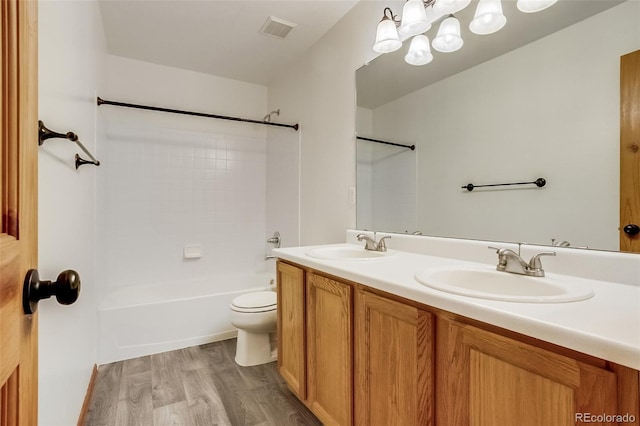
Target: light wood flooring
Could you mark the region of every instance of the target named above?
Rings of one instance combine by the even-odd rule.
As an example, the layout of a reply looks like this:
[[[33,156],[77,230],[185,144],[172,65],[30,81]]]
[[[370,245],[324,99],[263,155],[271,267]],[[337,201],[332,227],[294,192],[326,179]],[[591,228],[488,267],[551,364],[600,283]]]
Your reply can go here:
[[[278,373],[276,363],[250,367],[239,367],[234,360],[236,339],[223,341],[104,365],[98,369],[98,375],[86,418],[86,426],[116,425],[121,426],[133,425],[166,426],[172,425],[195,426],[227,425],[232,426],[250,426],[322,425],[309,410],[292,394]]]

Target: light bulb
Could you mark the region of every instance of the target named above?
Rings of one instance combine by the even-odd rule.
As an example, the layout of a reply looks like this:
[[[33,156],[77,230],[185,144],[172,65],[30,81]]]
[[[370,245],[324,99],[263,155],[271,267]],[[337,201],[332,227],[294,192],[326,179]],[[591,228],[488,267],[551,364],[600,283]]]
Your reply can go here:
[[[503,28],[506,23],[506,17],[502,14],[501,0],[480,0],[477,7],[474,18],[469,25],[470,30],[475,34],[484,35],[493,33]]]
[[[427,17],[424,4],[422,0],[409,0],[404,4],[401,25],[398,31],[399,34],[404,40],[412,36],[423,33],[429,30],[431,26],[431,24]]]
[[[540,11],[545,9],[551,6],[557,2],[557,0],[517,0],[517,8],[521,11],[525,13],[532,13]]]
[[[410,64],[418,66],[427,64],[433,60],[433,56],[431,53],[429,45],[429,40],[427,36],[423,34],[419,34],[421,35],[414,36],[411,42],[409,50],[405,57],[405,61]]]
[[[392,52],[398,49],[402,46],[402,42],[399,39],[395,23],[392,18],[387,17],[386,12],[389,11],[392,17],[392,13],[389,8],[385,8],[385,13],[377,28],[375,43],[373,47],[373,50],[379,53],[387,53]]]
[[[463,45],[463,41],[460,35],[460,23],[455,17],[450,16],[441,22],[437,35],[431,44],[436,51],[447,53],[459,50]]]

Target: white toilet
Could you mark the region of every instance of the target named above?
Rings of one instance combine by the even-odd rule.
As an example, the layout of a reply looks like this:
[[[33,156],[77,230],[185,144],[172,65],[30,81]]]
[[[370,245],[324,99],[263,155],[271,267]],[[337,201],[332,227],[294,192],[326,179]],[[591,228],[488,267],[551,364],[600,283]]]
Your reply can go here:
[[[237,344],[235,362],[242,366],[252,366],[271,362],[277,360],[277,351],[274,344],[277,324],[277,296],[275,291],[261,291],[244,294],[237,297],[231,302],[231,324],[238,328]]]

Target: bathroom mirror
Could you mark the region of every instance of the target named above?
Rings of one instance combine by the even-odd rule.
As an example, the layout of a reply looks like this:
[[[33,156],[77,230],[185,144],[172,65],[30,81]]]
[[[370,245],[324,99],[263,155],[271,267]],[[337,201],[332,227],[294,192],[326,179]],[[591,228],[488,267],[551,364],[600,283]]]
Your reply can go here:
[[[518,12],[514,1],[502,1],[508,24],[499,33],[473,37],[467,28],[475,8],[475,1],[459,15],[465,44],[460,51],[445,54],[434,51],[433,62],[424,66],[411,66],[404,61],[409,42],[398,51],[380,56],[356,71],[357,99],[357,135],[417,147],[413,150],[357,139],[357,228],[381,231],[539,244],[619,250],[619,57],[640,48],[640,1],[560,1],[550,8],[532,15]],[[533,184],[466,189],[462,186],[536,181],[543,177],[547,184],[541,188]],[[392,2],[395,14],[401,12],[402,2]],[[432,38],[438,26],[426,33]]]

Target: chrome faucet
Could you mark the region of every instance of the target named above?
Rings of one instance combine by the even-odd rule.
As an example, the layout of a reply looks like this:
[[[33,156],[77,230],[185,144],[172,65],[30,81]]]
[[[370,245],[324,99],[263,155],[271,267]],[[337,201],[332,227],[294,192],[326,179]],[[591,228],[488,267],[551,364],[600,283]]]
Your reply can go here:
[[[523,260],[519,254],[520,248],[516,254],[512,249],[492,247],[490,245],[489,249],[495,249],[498,256],[498,263],[495,270],[530,276],[539,277],[544,277],[545,274],[540,259],[541,256],[556,256],[556,252],[542,252],[534,255],[528,263]]]
[[[382,252],[386,252],[387,250],[386,244],[384,240],[392,237],[390,236],[386,236],[382,238],[378,241],[376,241],[376,233],[374,232],[373,238],[372,238],[365,234],[358,234],[357,237],[358,241],[365,241],[365,250],[375,251]]]

